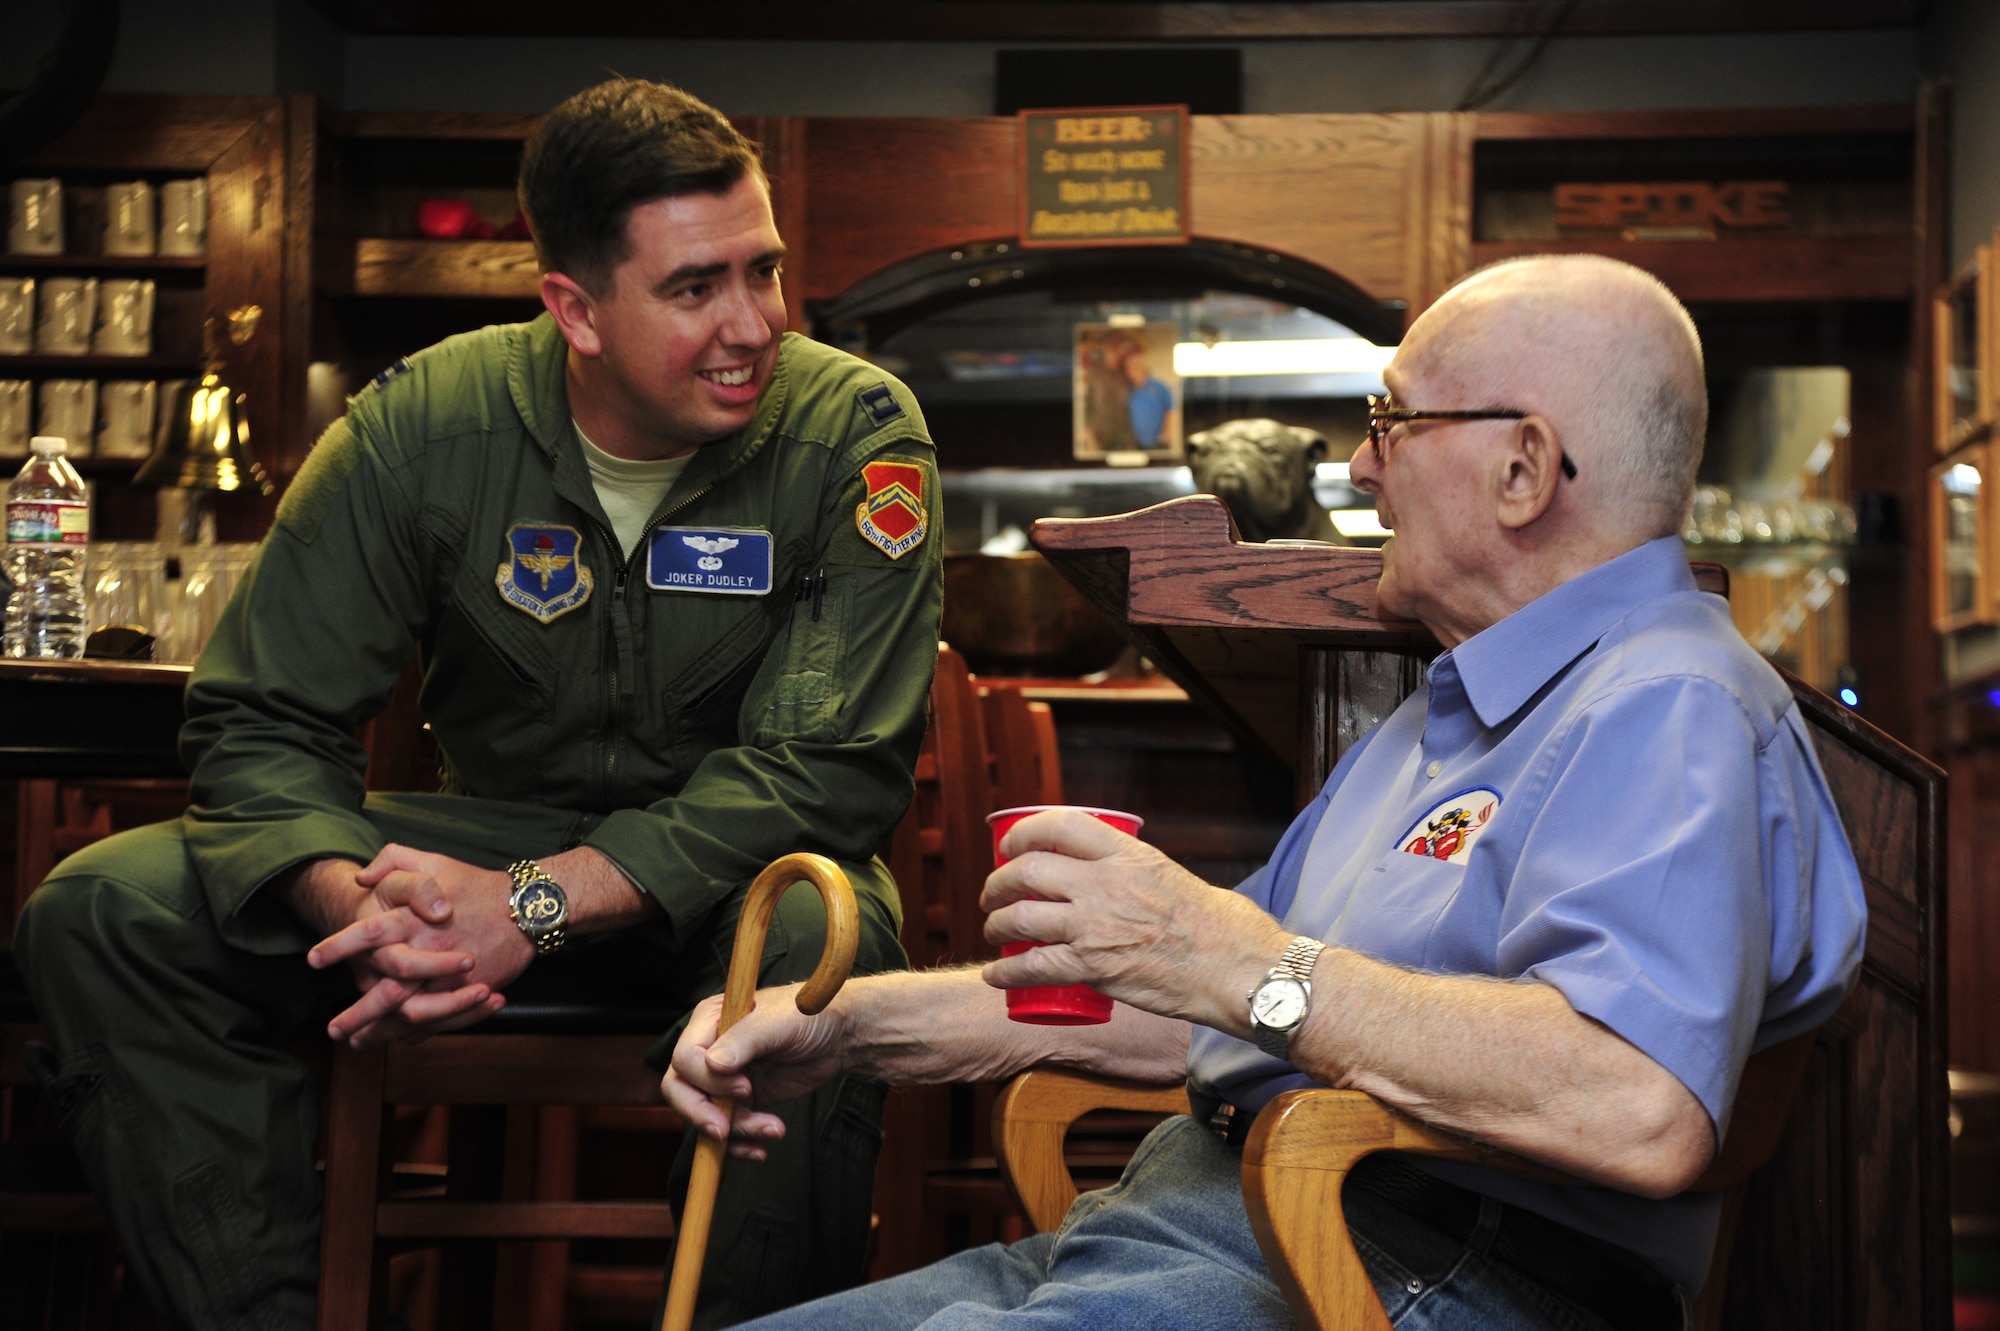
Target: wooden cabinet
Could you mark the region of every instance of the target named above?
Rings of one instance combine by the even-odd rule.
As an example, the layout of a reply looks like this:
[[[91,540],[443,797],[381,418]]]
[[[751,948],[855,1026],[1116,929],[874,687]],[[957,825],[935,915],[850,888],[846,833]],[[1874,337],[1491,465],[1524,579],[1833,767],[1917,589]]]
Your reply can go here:
[[[153,354],[147,357],[57,356],[0,357],[0,378],[115,380],[197,378],[202,368],[204,323],[214,322],[227,383],[245,393],[252,444],[262,465],[275,479],[290,475],[305,452],[296,429],[304,384],[303,366],[287,358],[287,278],[304,257],[287,171],[287,106],[278,98],[104,95],[69,130],[40,151],[7,167],[7,178],[55,176],[72,202],[65,254],[50,256],[0,255],[0,273],[45,277],[151,278],[156,284]],[[155,184],[199,177],[208,185],[207,251],[197,256],[108,256],[100,253],[104,186],[139,178]],[[152,494],[136,491],[127,483],[136,461],[86,460],[83,469],[98,481],[93,531],[99,538],[148,539],[153,535]],[[216,511],[222,539],[255,539],[268,524],[272,501],[239,493],[222,497]],[[255,309],[255,321],[237,320],[238,338],[228,336],[231,314]]]

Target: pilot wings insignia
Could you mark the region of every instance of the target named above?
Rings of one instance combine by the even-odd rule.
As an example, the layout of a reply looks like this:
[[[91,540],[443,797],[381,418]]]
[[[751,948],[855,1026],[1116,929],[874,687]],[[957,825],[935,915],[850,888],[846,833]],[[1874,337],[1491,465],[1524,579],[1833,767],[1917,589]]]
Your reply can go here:
[[[707,555],[716,555],[738,546],[741,542],[737,538],[720,536],[712,537],[693,535],[685,535],[681,538],[685,544]]]
[[[542,592],[547,592],[552,574],[563,572],[573,561],[573,557],[553,554],[539,549],[535,553],[518,555],[519,562],[532,572],[539,574]]]
[[[552,524],[516,524],[507,533],[509,556],[496,572],[496,586],[505,601],[544,624],[584,603],[590,595],[594,579],[579,557],[581,535],[575,528]]]

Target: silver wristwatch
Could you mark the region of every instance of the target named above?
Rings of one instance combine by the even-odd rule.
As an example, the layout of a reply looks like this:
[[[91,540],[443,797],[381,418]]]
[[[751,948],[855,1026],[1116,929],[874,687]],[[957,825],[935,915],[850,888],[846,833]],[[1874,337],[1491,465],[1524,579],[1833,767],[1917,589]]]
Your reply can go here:
[[[1255,1042],[1263,1052],[1281,1059],[1288,1058],[1291,1039],[1303,1023],[1310,1009],[1312,987],[1310,978],[1320,953],[1326,949],[1326,944],[1310,937],[1297,936],[1287,947],[1280,961],[1247,996]]]
[[[565,928],[568,921],[568,905],[566,895],[560,885],[533,860],[521,860],[510,865],[507,871],[515,884],[510,899],[510,913],[516,925],[534,946],[538,955],[546,955],[560,949],[566,940]]]

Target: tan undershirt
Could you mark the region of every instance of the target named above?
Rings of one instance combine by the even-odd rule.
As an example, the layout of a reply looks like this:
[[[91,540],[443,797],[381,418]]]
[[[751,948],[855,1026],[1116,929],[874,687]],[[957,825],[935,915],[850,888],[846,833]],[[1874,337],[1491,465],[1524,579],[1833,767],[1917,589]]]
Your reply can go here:
[[[595,492],[627,559],[632,559],[646,524],[694,455],[693,451],[678,458],[651,460],[628,460],[611,455],[598,447],[576,426]]]

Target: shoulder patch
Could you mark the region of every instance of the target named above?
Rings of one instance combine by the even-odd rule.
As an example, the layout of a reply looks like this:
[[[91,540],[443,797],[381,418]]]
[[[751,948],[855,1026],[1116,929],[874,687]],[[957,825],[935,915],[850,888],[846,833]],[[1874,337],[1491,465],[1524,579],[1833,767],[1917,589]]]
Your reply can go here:
[[[858,391],[856,399],[874,427],[879,428],[905,415],[904,410],[886,383],[878,383]]]
[[[913,462],[894,460],[877,460],[864,464],[862,471],[867,494],[856,510],[856,525],[863,538],[895,560],[921,545],[928,533],[928,514],[923,500],[924,468]]]

